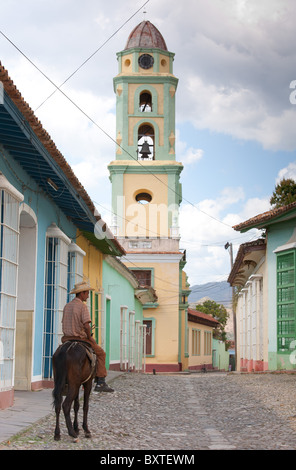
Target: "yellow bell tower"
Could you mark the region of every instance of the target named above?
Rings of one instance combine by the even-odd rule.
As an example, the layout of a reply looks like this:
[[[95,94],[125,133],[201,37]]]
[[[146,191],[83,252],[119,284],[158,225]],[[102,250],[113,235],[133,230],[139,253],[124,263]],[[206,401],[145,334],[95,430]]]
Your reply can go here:
[[[117,54],[119,69],[118,74],[114,79],[114,90],[116,94],[116,158],[109,166],[112,194],[113,221],[112,229],[127,253],[124,262],[136,275],[141,285],[150,286],[155,289],[159,302],[145,306],[146,342],[146,365],[148,370],[179,370],[184,367],[184,358],[186,347],[186,306],[182,289],[182,269],[185,263],[184,254],[179,251],[179,229],[178,224],[181,195],[180,173],[183,167],[181,163],[176,161],[175,146],[175,98],[178,80],[173,74],[173,66],[174,54],[168,51],[165,41],[156,27],[148,21],[143,21],[130,34],[125,49]]]

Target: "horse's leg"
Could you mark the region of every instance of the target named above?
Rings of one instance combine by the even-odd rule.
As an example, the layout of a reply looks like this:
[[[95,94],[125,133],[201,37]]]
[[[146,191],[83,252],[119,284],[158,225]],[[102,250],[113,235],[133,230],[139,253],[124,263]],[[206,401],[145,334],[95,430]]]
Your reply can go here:
[[[83,428],[85,433],[85,437],[87,438],[91,438],[91,433],[88,428],[88,422],[87,417],[88,419],[89,402],[89,398],[91,390],[92,384],[92,379],[89,379],[84,385],[84,395],[83,414]]]
[[[74,430],[71,419],[70,414],[71,408],[73,401],[76,397],[78,395],[79,387],[75,386],[76,387],[71,387],[69,382],[68,387],[68,392],[62,406],[63,408],[65,419],[68,431],[68,433],[71,437],[76,438],[77,436],[76,432]]]
[[[78,436],[79,432],[78,417],[79,406],[79,391],[74,401],[74,420],[73,427],[74,425],[74,430]]]
[[[54,440],[59,441],[61,437],[60,433],[60,429],[59,420],[61,408],[61,403],[62,399],[61,399],[56,403],[55,407],[56,419],[56,425],[54,435]]]

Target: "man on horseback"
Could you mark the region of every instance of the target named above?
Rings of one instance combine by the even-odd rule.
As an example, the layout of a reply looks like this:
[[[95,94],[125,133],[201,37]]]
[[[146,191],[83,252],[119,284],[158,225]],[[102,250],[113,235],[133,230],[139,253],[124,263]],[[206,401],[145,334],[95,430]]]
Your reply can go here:
[[[99,392],[111,392],[115,391],[104,381],[107,375],[105,364],[106,355],[104,351],[96,342],[92,336],[90,327],[91,319],[89,311],[87,306],[84,302],[88,299],[90,290],[94,290],[85,282],[80,283],[75,285],[74,289],[69,294],[76,294],[76,297],[65,306],[63,311],[62,326],[63,332],[62,343],[73,340],[79,340],[88,343],[93,349],[97,359],[95,380],[96,384],[94,391]]]

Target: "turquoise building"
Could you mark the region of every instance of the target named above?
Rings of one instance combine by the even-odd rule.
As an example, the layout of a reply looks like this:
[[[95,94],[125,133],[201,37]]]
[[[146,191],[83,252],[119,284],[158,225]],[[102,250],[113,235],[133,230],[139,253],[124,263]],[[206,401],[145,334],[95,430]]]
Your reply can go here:
[[[256,365],[262,364],[257,370],[294,370],[296,366],[296,227],[296,202],[258,215],[234,227],[236,231],[244,232],[256,228],[264,231],[264,237],[260,240],[245,245],[244,250],[240,249],[231,274],[232,285],[240,285],[241,307],[237,321],[238,335],[238,344],[244,340],[248,357],[242,357],[243,351],[238,349],[238,366],[252,364],[249,370],[256,370]],[[253,345],[259,346],[260,354],[255,357],[256,349]]]
[[[52,385],[51,356],[62,338],[61,323],[63,307],[69,299],[68,293],[73,285],[83,278],[83,259],[86,253],[75,243],[78,230],[92,241],[103,254],[107,253],[112,256],[121,256],[124,251],[115,238],[109,237],[98,239],[94,236],[94,228],[100,216],[95,215],[95,208],[90,198],[57,148],[13,83],[4,67],[0,64],[0,272],[0,409],[9,406],[13,403],[14,390],[30,390]]]
[[[143,362],[143,350],[145,345],[146,333],[146,327],[143,323],[143,306],[148,302],[155,302],[157,299],[154,289],[150,288],[141,288],[136,277],[121,261],[114,257],[110,256],[105,256],[103,260],[103,289],[105,300],[105,330],[106,340],[105,347],[107,368],[114,370],[142,371],[146,365]]]

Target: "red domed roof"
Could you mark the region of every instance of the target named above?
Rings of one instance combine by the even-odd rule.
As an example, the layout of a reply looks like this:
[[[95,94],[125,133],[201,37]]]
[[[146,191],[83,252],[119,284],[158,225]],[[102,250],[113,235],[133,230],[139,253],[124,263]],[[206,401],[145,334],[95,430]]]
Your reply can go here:
[[[159,31],[151,22],[147,21],[143,21],[137,26],[134,29],[131,33],[128,39],[125,49],[138,48],[136,47],[143,48],[156,48],[161,49],[167,51],[167,47],[165,41],[163,37]]]

